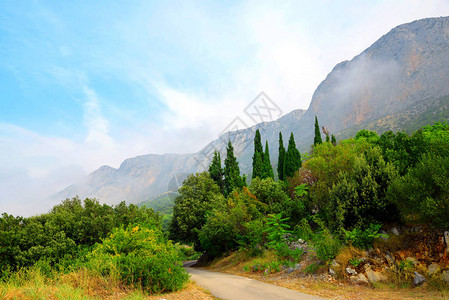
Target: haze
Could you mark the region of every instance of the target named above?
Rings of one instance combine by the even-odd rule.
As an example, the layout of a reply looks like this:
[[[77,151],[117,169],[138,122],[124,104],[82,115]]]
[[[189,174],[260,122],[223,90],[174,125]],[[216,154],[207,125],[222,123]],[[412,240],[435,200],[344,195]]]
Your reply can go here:
[[[48,211],[53,204],[42,200],[104,165],[118,167],[125,158],[151,153],[181,153],[196,152],[217,136],[237,116],[244,117],[243,110],[262,90],[286,113],[297,108],[307,109],[314,90],[338,62],[351,59],[395,26],[422,18],[449,15],[449,2],[444,0],[426,1],[285,1],[250,1],[218,3],[181,1],[177,2],[141,1],[117,3],[72,1],[68,4],[57,1],[5,1],[0,4],[0,212],[26,216]],[[253,125],[252,120],[245,120],[248,125]]]

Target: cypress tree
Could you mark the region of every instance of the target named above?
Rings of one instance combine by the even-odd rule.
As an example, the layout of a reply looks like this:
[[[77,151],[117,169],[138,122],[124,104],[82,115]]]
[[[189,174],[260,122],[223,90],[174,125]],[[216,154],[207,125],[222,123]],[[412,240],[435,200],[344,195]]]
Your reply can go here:
[[[317,118],[317,116],[315,116],[315,130],[314,145],[321,144],[322,142],[321,134]]]
[[[284,167],[285,153],[285,149],[283,143],[282,133],[280,131],[279,136],[279,149],[278,164],[277,168],[279,180],[284,180]]]
[[[262,178],[263,174],[263,164],[264,158],[263,147],[261,141],[261,136],[259,131],[257,128],[255,135],[254,142],[254,146],[253,165],[252,163],[253,169],[252,178],[256,178],[257,177]]]
[[[292,177],[296,171],[300,168],[302,163],[300,153],[296,146],[293,134],[292,132],[289,141],[288,148],[285,156],[284,169],[284,178]]]
[[[263,171],[262,178],[273,178],[274,180],[274,175],[272,166],[270,160],[269,152],[268,141],[266,141],[265,152],[263,158]]]
[[[213,159],[210,165],[209,166],[209,173],[211,177],[220,188],[221,193],[224,194],[224,193],[223,170],[221,165],[221,161],[220,152],[214,150],[214,154]]]
[[[240,175],[240,171],[237,159],[234,155],[233,148],[231,141],[229,141],[228,144],[226,156],[224,163],[225,167],[224,168],[224,190],[226,196],[230,194],[234,188],[240,188],[244,186],[243,178]]]
[[[329,134],[326,134],[326,142],[330,142]]]
[[[337,145],[337,141],[334,135],[332,133],[331,140],[332,145],[336,146]]]

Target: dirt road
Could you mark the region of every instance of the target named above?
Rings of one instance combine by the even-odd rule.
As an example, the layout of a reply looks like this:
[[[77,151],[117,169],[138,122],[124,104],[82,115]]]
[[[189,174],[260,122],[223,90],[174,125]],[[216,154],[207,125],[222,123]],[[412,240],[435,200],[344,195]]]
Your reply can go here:
[[[191,279],[198,285],[210,291],[212,295],[220,299],[233,300],[259,299],[263,300],[274,299],[272,300],[295,299],[313,300],[324,299],[319,297],[306,294],[281,287],[258,281],[253,279],[227,274],[207,271],[195,268],[191,268],[187,263],[186,268],[187,272],[191,275]]]

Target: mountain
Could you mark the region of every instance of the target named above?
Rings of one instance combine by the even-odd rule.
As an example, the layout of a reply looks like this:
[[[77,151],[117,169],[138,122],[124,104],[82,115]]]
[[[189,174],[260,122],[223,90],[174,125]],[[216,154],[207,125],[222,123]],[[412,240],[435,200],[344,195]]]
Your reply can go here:
[[[118,169],[105,166],[92,173],[83,181],[69,187],[54,196],[64,198],[78,195],[82,197],[94,196],[107,203],[116,203],[122,200],[129,202],[136,202],[149,199],[169,190],[174,191],[187,174],[205,170],[215,149],[224,156],[228,138],[232,141],[243,173],[250,174],[253,151],[253,140],[256,129],[260,130],[263,141],[268,139],[272,164],[276,166],[278,153],[278,134],[282,131],[285,147],[291,131],[301,152],[307,152],[313,142],[314,126],[314,117],[318,116],[319,124],[341,139],[354,135],[356,131],[365,128],[381,133],[387,130],[414,130],[428,123],[449,119],[449,17],[439,17],[420,20],[397,26],[352,60],[337,64],[315,91],[308,110],[295,110],[274,121],[261,123],[247,129],[226,133],[210,143],[197,153],[187,154],[145,155],[125,160]]]

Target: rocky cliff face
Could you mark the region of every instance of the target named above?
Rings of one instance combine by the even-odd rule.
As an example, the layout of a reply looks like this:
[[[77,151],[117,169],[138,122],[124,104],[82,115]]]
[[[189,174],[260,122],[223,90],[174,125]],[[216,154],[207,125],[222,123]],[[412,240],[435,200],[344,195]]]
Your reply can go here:
[[[262,139],[269,142],[272,165],[277,165],[278,147],[278,133],[282,132],[286,147],[290,132],[294,133],[297,145],[302,152],[308,151],[313,141],[314,116],[318,116],[319,124],[338,137],[342,138],[354,133],[355,128],[361,129],[365,126],[371,130],[406,129],[414,119],[419,118],[421,124],[439,120],[434,112],[438,110],[439,103],[443,103],[448,111],[446,97],[449,93],[449,17],[440,17],[420,20],[396,27],[377,41],[370,47],[350,61],[339,63],[318,87],[313,96],[308,111],[296,110],[275,121],[258,124],[248,129],[227,133],[213,141],[197,153],[182,155],[174,154],[141,156],[125,160],[118,170],[105,166],[94,172],[84,181],[69,187],[57,194],[58,198],[72,197],[76,195],[83,197],[96,197],[105,202],[116,203],[120,201],[135,202],[146,200],[170,189],[170,183],[182,181],[186,174],[205,170],[210,161],[213,150],[219,150],[224,158],[228,139],[232,141],[243,173],[250,174],[254,134],[257,128],[261,131]],[[385,126],[390,119],[401,119],[390,127]],[[415,113],[426,111],[426,115]],[[437,114],[444,117],[449,114]]]
[[[346,61],[338,64],[317,89],[313,96],[311,104],[303,121],[308,121],[316,115],[330,131],[336,133],[361,123],[378,119],[388,114],[399,112],[418,102],[449,95],[449,84],[447,84],[449,77],[449,17],[441,17],[421,20],[398,26],[382,37],[370,47],[350,61]]]

